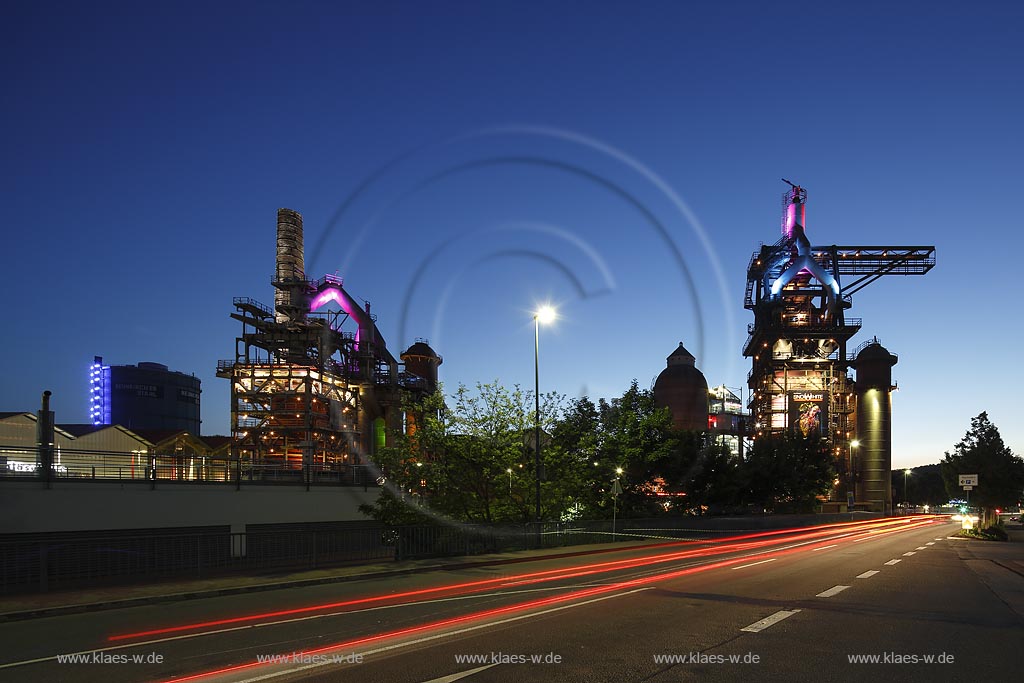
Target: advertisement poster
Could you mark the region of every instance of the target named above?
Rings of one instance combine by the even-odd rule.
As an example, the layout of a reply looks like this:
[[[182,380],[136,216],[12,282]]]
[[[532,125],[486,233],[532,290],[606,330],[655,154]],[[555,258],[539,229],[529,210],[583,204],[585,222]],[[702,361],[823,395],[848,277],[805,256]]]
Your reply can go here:
[[[827,422],[828,394],[824,391],[789,391],[789,397],[788,410],[790,427],[799,435],[806,438],[812,435],[824,436]]]

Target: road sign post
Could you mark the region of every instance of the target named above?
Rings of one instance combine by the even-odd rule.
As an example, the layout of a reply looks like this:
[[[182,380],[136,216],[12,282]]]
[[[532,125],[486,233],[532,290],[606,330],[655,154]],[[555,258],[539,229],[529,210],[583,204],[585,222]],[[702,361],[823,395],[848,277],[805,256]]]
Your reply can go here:
[[[970,512],[969,498],[970,492],[974,487],[978,485],[978,474],[958,474],[959,484],[966,492],[967,508],[967,514],[963,516],[962,525],[962,529],[969,529],[973,528],[973,521]]]

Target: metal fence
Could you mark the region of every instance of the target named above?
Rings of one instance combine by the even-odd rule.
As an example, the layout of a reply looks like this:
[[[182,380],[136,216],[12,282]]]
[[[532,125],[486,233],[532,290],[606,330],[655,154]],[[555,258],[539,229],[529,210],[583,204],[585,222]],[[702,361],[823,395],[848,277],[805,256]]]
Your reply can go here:
[[[610,521],[571,524],[543,524],[539,533],[535,525],[498,526],[494,525],[426,525],[391,527],[375,524],[351,525],[275,525],[250,527],[245,533],[233,533],[225,527],[184,530],[157,530],[70,534],[35,534],[27,539],[15,534],[0,539],[0,593],[12,593],[173,578],[195,578],[230,573],[258,573],[266,571],[314,569],[338,565],[503,552],[541,547],[549,548],[626,539],[626,531],[612,536]]]
[[[214,576],[220,574],[314,569],[341,565],[469,555],[625,541],[674,540],[701,540],[735,532],[821,524],[852,519],[849,515],[747,516],[732,518],[670,518],[585,521],[515,525],[424,525],[392,527],[373,523],[321,523],[301,525],[254,525],[242,533],[233,533],[226,527],[91,533],[17,534],[0,537],[0,593],[43,591],[86,586]]]
[[[279,484],[376,487],[379,474],[375,468],[367,465],[333,464],[286,464],[279,459],[257,460],[189,454],[131,453],[87,450],[55,449],[50,479],[62,481],[104,481],[156,483],[201,483],[237,485],[246,484]],[[40,480],[41,476],[37,447],[0,446],[0,480]]]

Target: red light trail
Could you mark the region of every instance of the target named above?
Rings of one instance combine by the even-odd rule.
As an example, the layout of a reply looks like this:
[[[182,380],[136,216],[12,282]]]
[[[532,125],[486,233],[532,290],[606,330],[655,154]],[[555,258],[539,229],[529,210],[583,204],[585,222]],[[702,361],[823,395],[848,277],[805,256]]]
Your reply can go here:
[[[694,566],[571,592],[549,597],[477,612],[407,628],[384,632],[304,651],[303,655],[314,655],[336,650],[344,650],[388,639],[398,638],[498,616],[522,612],[547,606],[636,587],[747,562],[753,557],[779,557],[812,550],[836,539],[834,537],[818,543],[812,543]],[[886,535],[930,525],[936,521],[933,517],[916,516],[875,522],[848,523],[847,528],[852,533],[841,536],[847,539],[856,533]],[[604,563],[592,566],[618,565],[624,562],[634,563],[626,567],[615,567],[620,569],[662,562],[664,557],[699,556],[731,551],[716,547],[672,555]],[[169,680],[179,683],[207,678],[268,665],[272,662],[255,661]],[[778,542],[790,542],[819,537],[828,533],[814,532],[777,540],[773,539],[749,544],[734,544],[728,547],[733,551],[750,547],[759,547]],[[174,628],[179,630],[202,628],[202,624]],[[363,598],[360,602],[382,599],[395,596],[380,596],[376,598]],[[510,581],[510,576],[484,582],[490,584],[496,581]],[[559,570],[523,575],[525,577],[551,573]],[[585,571],[588,575],[610,570]],[[436,591],[447,587],[437,587],[423,591]],[[256,619],[257,615],[235,619]],[[299,608],[306,611],[323,607]],[[761,534],[752,534],[742,538],[756,537]],[[777,535],[778,532],[768,532],[763,535]],[[128,638],[138,634],[128,634],[120,638]],[[539,580],[553,580],[563,575]],[[482,582],[474,582],[466,585],[475,585]],[[565,571],[584,568],[569,568]],[[845,525],[828,525],[834,527]]]
[[[686,541],[658,544],[650,547],[655,548],[712,543],[711,547],[684,551],[679,553],[652,555],[580,566],[563,568],[434,587],[261,613],[246,615],[109,636],[107,641],[114,642],[244,623],[330,610],[439,594],[461,595],[486,590],[495,586],[513,583],[525,585],[591,575],[686,559],[759,548],[778,543],[805,540],[831,534],[839,529],[854,533],[868,529],[883,528],[917,518],[909,517],[903,519],[832,524],[805,528],[810,531],[801,534],[802,529],[776,530],[735,536],[709,541]],[[739,543],[735,541],[777,536],[788,535],[785,539],[769,538],[755,542]]]

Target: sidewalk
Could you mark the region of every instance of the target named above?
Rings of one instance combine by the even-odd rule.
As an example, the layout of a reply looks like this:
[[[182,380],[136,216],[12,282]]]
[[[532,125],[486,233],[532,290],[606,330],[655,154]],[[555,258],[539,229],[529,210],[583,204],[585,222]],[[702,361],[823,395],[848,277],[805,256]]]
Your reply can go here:
[[[957,554],[988,588],[1014,612],[1024,620],[1024,530],[1019,524],[1013,525],[1007,524],[1006,528],[1010,542],[985,541],[972,539],[954,541]]]
[[[350,581],[370,579],[429,571],[462,569],[586,555],[640,548],[660,541],[639,542],[632,541],[574,546],[574,549],[553,548],[448,558],[438,558],[335,567],[322,569],[255,575],[225,575],[203,579],[182,579],[157,582],[94,587],[62,591],[4,596],[0,597],[0,622],[11,621],[166,602]]]

